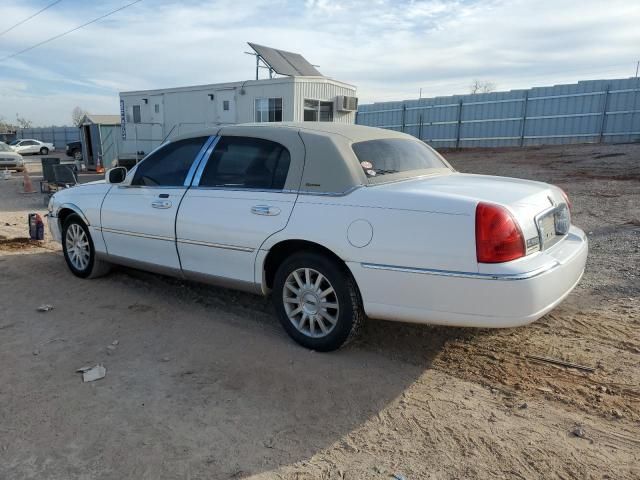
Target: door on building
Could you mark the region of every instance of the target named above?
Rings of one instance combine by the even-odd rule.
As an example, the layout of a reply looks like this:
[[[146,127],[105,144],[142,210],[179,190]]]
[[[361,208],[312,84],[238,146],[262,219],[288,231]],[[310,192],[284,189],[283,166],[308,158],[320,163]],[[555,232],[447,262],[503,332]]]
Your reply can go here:
[[[225,124],[234,124],[237,122],[236,117],[235,90],[229,89],[231,90],[219,90],[215,93],[218,122]]]
[[[86,124],[81,127],[82,129],[82,138],[83,160],[85,165],[88,170],[95,170],[95,166],[96,167],[93,149],[93,143],[91,133],[91,124]]]
[[[193,174],[192,168],[212,138],[204,136],[176,141],[169,144],[153,153],[138,165],[130,185],[114,185],[106,196],[101,211],[102,229],[103,237],[109,254],[148,266],[155,265],[160,269],[179,270],[180,266],[175,243],[175,220],[178,207],[187,189],[188,177]]]

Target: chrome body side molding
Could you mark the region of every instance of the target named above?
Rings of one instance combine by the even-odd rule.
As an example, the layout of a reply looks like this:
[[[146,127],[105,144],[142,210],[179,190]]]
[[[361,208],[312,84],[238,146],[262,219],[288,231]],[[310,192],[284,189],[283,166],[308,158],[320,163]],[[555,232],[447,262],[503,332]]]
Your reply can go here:
[[[401,272],[406,273],[421,274],[450,277],[467,278],[485,280],[513,281],[518,280],[524,280],[536,277],[558,266],[559,262],[554,262],[531,271],[514,274],[497,274],[474,272],[451,271],[445,270],[407,267],[366,263],[360,264],[363,268]]]

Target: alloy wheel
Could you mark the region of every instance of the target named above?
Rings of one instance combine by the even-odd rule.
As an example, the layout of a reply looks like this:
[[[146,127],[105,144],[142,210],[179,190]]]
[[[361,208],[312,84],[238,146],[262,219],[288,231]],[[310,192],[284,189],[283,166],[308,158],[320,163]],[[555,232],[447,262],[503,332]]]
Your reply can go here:
[[[319,338],[326,336],[335,328],[339,317],[339,303],[335,290],[329,281],[322,273],[310,268],[298,268],[289,274],[285,282],[282,295],[284,306],[287,316],[296,329],[308,337]]]
[[[88,266],[90,258],[90,246],[88,237],[83,228],[76,223],[72,223],[67,229],[65,241],[67,255],[71,263],[77,270],[84,271]]]

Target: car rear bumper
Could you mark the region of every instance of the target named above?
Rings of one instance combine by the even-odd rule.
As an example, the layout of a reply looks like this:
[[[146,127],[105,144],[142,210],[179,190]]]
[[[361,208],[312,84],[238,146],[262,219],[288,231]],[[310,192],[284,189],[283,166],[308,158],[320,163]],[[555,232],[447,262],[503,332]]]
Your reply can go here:
[[[585,233],[573,226],[567,237],[547,251],[538,253],[545,256],[545,264],[533,270],[500,274],[468,272],[451,272],[440,270],[416,269],[384,265],[348,262],[360,289],[367,315],[373,318],[411,322],[470,327],[499,328],[521,326],[535,321],[561,303],[578,283],[583,275],[587,257],[588,245]]]

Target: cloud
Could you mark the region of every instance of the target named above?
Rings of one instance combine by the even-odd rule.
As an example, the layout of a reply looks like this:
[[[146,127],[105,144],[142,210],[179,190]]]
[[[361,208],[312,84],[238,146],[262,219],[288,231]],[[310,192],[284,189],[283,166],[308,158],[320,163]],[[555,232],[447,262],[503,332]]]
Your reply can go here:
[[[4,82],[0,82],[0,115],[13,116],[14,110],[40,124],[68,123],[70,110],[77,104],[94,113],[118,113],[118,91],[252,79],[255,61],[244,53],[247,40],[302,53],[326,75],[357,85],[361,102],[415,98],[422,87],[424,96],[464,93],[474,78],[489,80],[506,89],[571,82],[589,78],[632,76],[640,38],[636,20],[640,15],[640,3],[620,0],[511,1],[501,0],[394,0],[300,1],[235,0],[195,1],[146,0],[95,24],[54,41],[0,65]],[[95,2],[66,0],[2,37],[0,57],[60,33],[125,4],[126,0]],[[8,0],[3,8],[0,31],[36,11],[41,1]],[[25,85],[21,97],[5,81]]]

